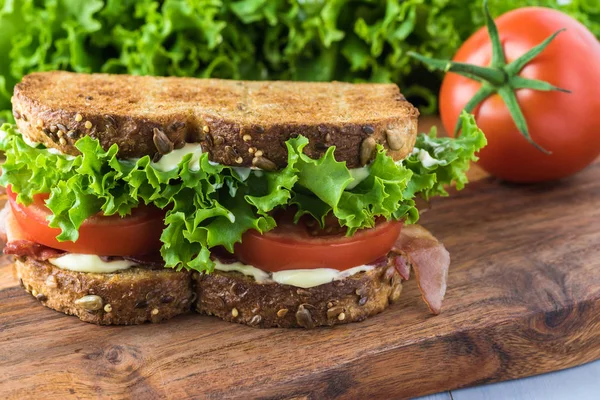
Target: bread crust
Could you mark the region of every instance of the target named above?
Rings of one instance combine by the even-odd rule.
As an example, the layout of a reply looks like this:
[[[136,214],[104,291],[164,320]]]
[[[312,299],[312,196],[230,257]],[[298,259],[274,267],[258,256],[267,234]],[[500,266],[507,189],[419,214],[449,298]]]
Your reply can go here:
[[[279,327],[286,328],[313,328],[319,326],[330,326],[361,321],[382,311],[399,298],[402,288],[402,279],[394,267],[384,265],[365,272],[358,273],[344,279],[306,289],[272,282],[258,283],[251,277],[235,272],[214,271],[210,274],[194,274],[195,286],[197,297],[195,308],[199,313],[216,316],[224,320],[261,328]]]
[[[382,144],[394,160],[404,159],[413,148],[416,139],[418,110],[406,100],[395,84],[369,84],[249,81],[94,74],[81,74],[59,71],[28,74],[15,88],[13,99],[13,111],[19,130],[31,140],[73,155],[79,154],[74,144],[78,138],[87,135],[98,139],[105,150],[115,142],[119,147],[119,158],[134,158],[146,155],[153,157],[159,152],[154,140],[157,130],[176,146],[188,142],[199,142],[215,163],[236,166],[255,166],[274,169],[285,167],[287,160],[286,140],[304,134],[310,141],[304,152],[316,160],[331,146],[336,146],[335,156],[338,161],[345,161],[349,168],[359,167],[367,162],[375,144]]]
[[[83,321],[103,325],[129,325],[147,322],[160,322],[189,311],[194,297],[190,273],[163,268],[156,269],[136,267],[114,273],[85,273],[61,269],[47,262],[38,261],[24,257],[15,258],[15,266],[17,274],[23,287],[45,306],[54,310],[79,317]]]

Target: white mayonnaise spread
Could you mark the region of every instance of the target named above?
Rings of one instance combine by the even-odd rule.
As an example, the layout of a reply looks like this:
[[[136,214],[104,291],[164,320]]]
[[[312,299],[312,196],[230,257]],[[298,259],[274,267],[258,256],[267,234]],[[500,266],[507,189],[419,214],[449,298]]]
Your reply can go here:
[[[200,169],[199,160],[202,153],[202,146],[198,143],[186,143],[182,148],[173,150],[169,153],[162,156],[158,162],[151,162],[151,165],[156,169],[165,172],[170,171],[177,168],[183,157],[189,154],[193,154],[189,162],[189,169],[192,171],[197,171]],[[132,161],[137,161],[137,159],[132,159]]]
[[[37,142],[35,142],[31,140],[27,137],[26,136],[22,136],[23,139],[26,144],[31,147],[35,148],[40,144]]]
[[[69,253],[56,258],[52,258],[48,260],[51,264],[63,269],[80,272],[91,273],[110,273],[121,270],[125,270],[137,264],[132,261],[121,259],[113,261],[104,261],[97,255]]]
[[[314,287],[351,276],[357,273],[372,270],[374,266],[363,265],[355,267],[342,271],[327,268],[307,269],[301,269],[282,271],[271,273],[252,266],[236,262],[229,264],[224,264],[217,260],[215,262],[215,270],[232,272],[233,271],[241,273],[247,276],[252,276],[256,282],[262,283],[273,282],[304,288]],[[118,271],[128,269],[138,264],[132,261],[121,259],[113,261],[103,261],[98,255],[80,254],[69,253],[62,256],[47,260],[52,264],[62,269],[80,272],[91,273],[112,273]]]
[[[199,160],[202,153],[202,146],[198,143],[186,143],[182,148],[176,149],[169,153],[162,156],[158,162],[151,162],[150,165],[159,171],[166,172],[176,169],[184,157],[188,154],[193,154],[189,164],[190,171],[197,171],[200,169]],[[369,166],[348,169],[354,179],[347,185],[346,190],[350,190],[354,188],[369,176]],[[263,172],[260,168],[253,167],[231,167],[237,174],[242,181],[246,181],[252,172],[258,177],[262,176]],[[69,158],[73,158],[73,156],[64,154],[59,150],[55,148],[48,147],[47,151],[53,154],[60,155],[64,155]],[[32,147],[36,147],[40,144],[32,141],[25,136],[22,137],[25,143]],[[130,158],[122,160],[134,163],[140,158]],[[0,131],[0,140],[8,133],[4,131]],[[220,164],[210,161],[208,162],[213,165],[218,165]]]
[[[239,272],[247,276],[252,276],[256,282],[265,282],[270,280],[269,273],[255,267],[248,265],[243,264],[239,262],[235,262],[230,264],[224,264],[217,260],[215,262],[215,269],[220,271],[233,272]]]
[[[431,156],[428,151],[414,147],[412,151],[412,154],[418,154],[418,158],[421,162],[425,168],[431,168],[432,166],[446,163],[444,162],[446,161],[437,159]]]
[[[368,165],[363,167],[357,168],[353,168],[349,169],[349,171],[352,176],[354,180],[349,183],[346,187],[346,190],[350,190],[354,188],[369,176],[370,172]]]
[[[258,282],[268,282],[273,281],[280,284],[284,284],[304,288],[308,288],[317,286],[331,282],[335,280],[340,280],[360,272],[371,270],[374,266],[363,265],[355,267],[342,271],[327,268],[307,269],[301,269],[282,271],[271,273],[266,272],[253,266],[243,264],[238,262],[230,264],[224,264],[216,260],[214,269],[222,271],[236,271],[248,276],[252,276]]]

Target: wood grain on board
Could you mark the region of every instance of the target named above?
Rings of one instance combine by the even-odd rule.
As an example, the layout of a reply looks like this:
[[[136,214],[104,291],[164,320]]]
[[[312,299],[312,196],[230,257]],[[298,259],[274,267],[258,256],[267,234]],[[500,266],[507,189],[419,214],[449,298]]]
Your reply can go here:
[[[193,314],[177,317],[163,324],[125,327],[99,327],[45,308],[18,286],[7,257],[1,257],[0,276],[0,392],[4,398],[17,399],[42,396],[48,399],[85,398],[292,398],[404,398],[461,387],[528,376],[570,367],[600,358],[600,162],[567,180],[539,185],[507,185],[486,177],[447,198],[434,199],[431,210],[423,214],[421,223],[443,241],[453,257],[443,314],[433,317],[422,302],[414,279],[405,284],[400,302],[387,311],[361,323],[316,330],[259,330]]]

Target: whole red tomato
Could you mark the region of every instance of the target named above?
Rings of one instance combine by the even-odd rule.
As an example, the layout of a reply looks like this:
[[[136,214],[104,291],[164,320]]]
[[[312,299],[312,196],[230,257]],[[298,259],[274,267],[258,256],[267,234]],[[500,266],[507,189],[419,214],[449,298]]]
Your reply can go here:
[[[480,153],[480,165],[491,174],[502,179],[515,182],[535,182],[561,178],[575,173],[591,163],[600,153],[600,43],[580,22],[558,11],[543,8],[529,7],[508,12],[495,20],[508,64],[561,28],[567,29],[556,37],[542,53],[522,69],[520,75],[526,78],[543,80],[572,93],[520,89],[515,93],[527,122],[532,140],[553,154],[545,154],[527,142],[518,130],[505,104],[497,93],[489,97],[473,110],[479,127],[485,132],[489,144]],[[481,87],[480,83],[454,73],[448,73],[444,78],[440,94],[441,115],[444,127],[452,133],[460,113],[466,104]],[[453,61],[489,67],[492,48],[485,26],[469,38],[458,51]]]

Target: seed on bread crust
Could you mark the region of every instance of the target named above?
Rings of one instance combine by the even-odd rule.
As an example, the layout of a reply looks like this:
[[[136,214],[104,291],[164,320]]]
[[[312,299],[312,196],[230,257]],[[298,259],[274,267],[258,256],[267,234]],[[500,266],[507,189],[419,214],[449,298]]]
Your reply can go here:
[[[327,317],[331,319],[333,318],[337,318],[344,310],[343,307],[337,306],[333,307],[332,307],[327,310]]]
[[[66,133],[68,132],[68,129],[63,125],[59,123],[60,124],[56,124],[57,127],[61,132]]]
[[[148,307],[148,302],[145,300],[140,300],[142,301],[137,301],[135,304],[135,308],[140,309],[142,309]]]
[[[387,129],[386,132],[386,139],[389,147],[393,150],[400,150],[404,145],[404,140],[402,132],[397,128],[392,128],[394,129]]]
[[[362,131],[367,134],[370,135],[372,135],[375,131],[374,127],[370,125],[365,125],[362,127]]]
[[[298,309],[295,316],[296,316],[296,322],[297,322],[299,326],[309,329],[311,329],[315,326],[310,312],[305,306],[304,304],[301,304]]]
[[[261,169],[268,171],[272,171],[276,170],[277,166],[272,161],[265,157],[261,156],[255,156],[252,161],[252,165]]]
[[[176,132],[177,130],[182,129],[186,126],[185,122],[179,121],[174,121],[169,127],[169,128],[172,132]]]
[[[285,309],[280,309],[277,313],[277,317],[281,318],[285,317],[288,312],[288,309],[284,308]]]
[[[153,131],[154,132],[153,139],[154,145],[155,143],[156,148],[161,155],[167,154],[173,151],[174,147],[173,143],[163,131],[155,127]]]
[[[95,311],[100,310],[103,306],[103,301],[101,297],[97,295],[87,295],[75,300],[75,304],[80,306],[87,310],[91,311]]]
[[[165,295],[160,298],[161,303],[166,304],[170,303],[174,300],[173,296],[167,295]]]
[[[51,275],[49,275],[45,281],[45,285],[50,288],[57,288],[58,284],[56,277],[57,276]]]
[[[371,137],[367,137],[369,138],[364,139],[361,145],[360,152],[360,160],[361,166],[366,165],[371,159],[376,148],[377,142]]]
[[[327,144],[319,142],[318,141],[315,145],[315,148],[320,151],[325,151],[330,147]]]
[[[212,140],[215,146],[221,146],[224,142],[224,140],[222,136],[221,136],[218,135],[213,137],[213,140]]]
[[[231,164],[236,160],[239,155],[235,149],[233,147],[229,146],[225,146],[225,153],[227,158],[227,162],[230,164]]]

